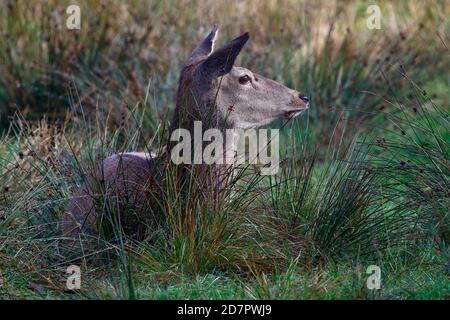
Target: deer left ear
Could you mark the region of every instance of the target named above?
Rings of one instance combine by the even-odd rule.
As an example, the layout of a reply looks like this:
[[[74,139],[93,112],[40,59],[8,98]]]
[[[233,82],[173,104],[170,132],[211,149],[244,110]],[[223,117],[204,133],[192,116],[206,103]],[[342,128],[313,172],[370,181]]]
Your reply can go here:
[[[195,48],[191,54],[190,58],[192,58],[200,56],[208,56],[213,51],[215,42],[216,41],[219,29],[217,24],[215,24],[210,32],[199,45]]]
[[[247,32],[236,38],[224,46],[218,49],[208,56],[206,60],[201,63],[199,70],[203,76],[208,76],[219,77],[224,75],[231,71],[237,57],[242,49],[249,38],[249,33]]]

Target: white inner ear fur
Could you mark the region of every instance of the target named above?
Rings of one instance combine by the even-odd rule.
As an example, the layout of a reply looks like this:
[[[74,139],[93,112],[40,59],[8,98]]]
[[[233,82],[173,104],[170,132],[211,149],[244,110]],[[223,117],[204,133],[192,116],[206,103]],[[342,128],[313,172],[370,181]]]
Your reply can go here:
[[[211,55],[211,54],[214,50],[216,42],[216,41],[218,37],[219,30],[218,29],[215,33],[215,34],[212,40],[211,41],[212,45],[211,43],[211,50],[209,54],[208,55],[208,56]]]

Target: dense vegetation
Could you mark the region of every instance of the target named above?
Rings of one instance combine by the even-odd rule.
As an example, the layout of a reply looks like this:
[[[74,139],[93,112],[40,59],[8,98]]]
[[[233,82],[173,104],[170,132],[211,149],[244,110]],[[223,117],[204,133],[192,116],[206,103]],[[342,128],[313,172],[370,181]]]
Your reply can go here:
[[[82,1],[81,31],[68,31],[65,25],[67,1],[4,1],[0,2],[0,113],[3,133],[0,148],[0,298],[190,298],[377,299],[445,299],[449,297],[449,142],[449,8],[444,1],[378,1],[383,16],[380,31],[366,28],[366,1],[335,2],[331,1],[143,1]],[[277,176],[261,177],[246,168],[239,168],[238,180],[232,180],[219,198],[201,199],[193,190],[187,197],[169,178],[157,212],[166,218],[138,244],[116,233],[95,252],[105,258],[101,264],[90,265],[87,258],[82,264],[82,290],[67,292],[65,268],[73,262],[58,245],[61,236],[57,224],[69,199],[98,160],[114,152],[157,149],[164,140],[172,112],[179,71],[187,55],[216,22],[220,25],[219,45],[247,30],[252,36],[240,57],[239,64],[308,94],[312,100],[309,112],[282,127],[282,168]],[[366,289],[366,267],[377,264],[382,270],[382,289],[373,291]]]

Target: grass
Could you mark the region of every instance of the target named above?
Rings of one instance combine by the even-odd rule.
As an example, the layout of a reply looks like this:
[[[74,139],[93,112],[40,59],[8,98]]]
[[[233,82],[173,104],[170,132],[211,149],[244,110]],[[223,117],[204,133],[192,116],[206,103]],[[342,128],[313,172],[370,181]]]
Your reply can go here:
[[[184,1],[154,2],[135,0],[131,6],[113,0],[100,3],[84,0],[82,30],[68,34],[61,24],[65,7],[62,2],[46,1],[31,8],[23,1],[2,3],[0,58],[0,111],[5,122],[0,148],[0,276],[0,297],[8,299],[338,299],[448,299],[449,178],[448,89],[448,8],[437,0],[425,5],[420,2],[380,2],[383,15],[383,30],[371,31],[365,27],[365,2],[353,1],[344,6],[330,2],[306,3],[286,0],[282,6],[270,1],[262,3],[235,2],[193,3],[187,6]],[[73,260],[58,245],[61,239],[57,224],[70,198],[99,160],[116,152],[157,149],[164,140],[181,63],[210,25],[192,25],[192,20],[221,24],[219,43],[249,29],[252,40],[240,59],[242,65],[312,95],[312,106],[306,115],[284,126],[281,132],[282,164],[279,175],[264,178],[255,174],[251,168],[241,167],[219,195],[197,189],[194,177],[180,184],[175,170],[166,170],[163,192],[151,196],[154,202],[146,216],[140,242],[123,235],[114,220],[114,205],[104,206],[103,215],[112,221],[100,246],[90,247],[86,240],[82,260]],[[82,290],[68,293],[65,285],[67,265],[82,264]],[[366,289],[366,268],[374,263],[382,269],[382,289],[375,291]],[[102,262],[93,265],[86,256],[101,251]],[[111,204],[112,200],[101,193],[100,205]]]
[[[444,299],[448,298],[448,284],[447,277],[442,271],[435,267],[438,261],[421,261],[422,265],[413,269],[408,267],[394,268],[390,265],[382,268],[382,288],[378,291],[368,291],[366,285],[367,275],[365,271],[366,266],[359,265],[335,264],[315,270],[266,275],[250,280],[243,280],[235,276],[207,274],[194,276],[166,275],[162,273],[150,273],[144,269],[136,272],[136,284],[135,295],[141,299],[292,299]],[[3,297],[11,299],[24,298],[42,299],[47,298],[56,299],[123,299],[126,295],[126,289],[117,285],[122,280],[109,276],[96,274],[84,276],[82,281],[87,288],[75,294],[69,293],[62,294],[43,281],[39,282],[30,282],[27,277],[17,276],[8,276],[4,278],[10,285],[3,292]],[[429,251],[429,256],[437,253]]]

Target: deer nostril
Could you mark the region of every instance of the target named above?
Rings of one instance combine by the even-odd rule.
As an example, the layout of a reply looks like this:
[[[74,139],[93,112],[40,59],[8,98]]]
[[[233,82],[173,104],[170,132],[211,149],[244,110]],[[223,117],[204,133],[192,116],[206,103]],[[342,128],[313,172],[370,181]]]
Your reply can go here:
[[[303,102],[308,103],[310,100],[308,97],[303,94],[302,95],[300,92],[299,97]]]

